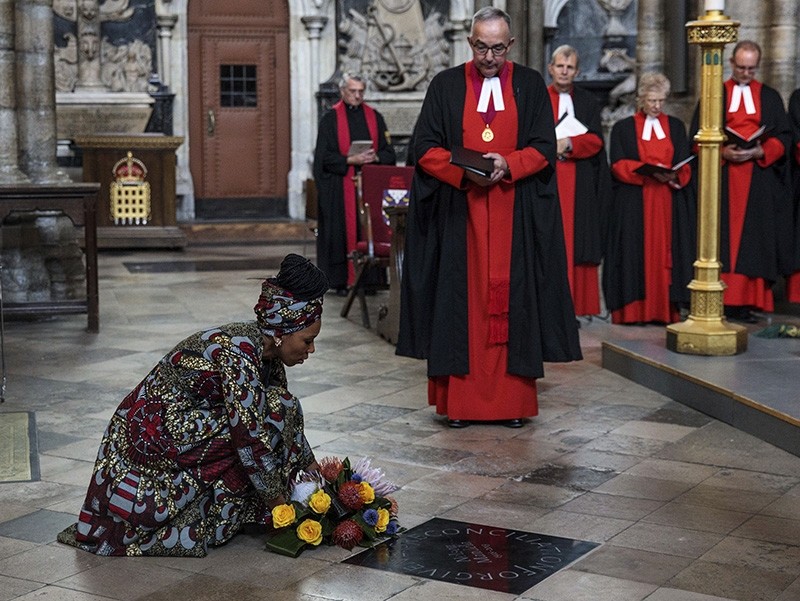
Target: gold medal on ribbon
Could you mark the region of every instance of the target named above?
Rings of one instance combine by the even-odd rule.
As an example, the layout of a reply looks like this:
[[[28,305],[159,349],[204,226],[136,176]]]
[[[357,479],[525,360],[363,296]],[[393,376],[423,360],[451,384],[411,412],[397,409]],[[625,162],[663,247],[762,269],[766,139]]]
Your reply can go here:
[[[486,142],[491,142],[494,138],[494,134],[492,130],[490,128],[488,124],[487,123],[484,130],[482,133],[482,139]]]

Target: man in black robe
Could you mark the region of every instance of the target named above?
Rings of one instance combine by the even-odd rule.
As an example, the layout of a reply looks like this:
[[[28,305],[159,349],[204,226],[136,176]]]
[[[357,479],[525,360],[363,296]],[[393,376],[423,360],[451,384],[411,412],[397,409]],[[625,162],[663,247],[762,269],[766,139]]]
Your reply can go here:
[[[791,142],[791,132],[780,93],[755,78],[762,54],[759,44],[749,40],[741,40],[735,46],[730,60],[732,71],[731,79],[723,83],[723,111],[725,126],[748,136],[762,126],[766,128],[763,137],[757,135],[755,144],[732,143],[732,135],[722,149],[720,243],[721,279],[727,285],[724,295],[725,313],[728,318],[749,323],[759,321],[751,309],[770,312],[774,309],[772,287],[779,274],[787,274],[792,272],[792,217],[791,194],[788,187],[788,152]],[[698,129],[698,113],[696,109],[690,133],[693,138]]]
[[[473,61],[439,73],[430,84],[413,136],[416,165],[407,220],[397,354],[428,360],[429,402],[448,415],[451,427],[462,427],[472,421],[502,420],[510,427],[522,426],[522,419],[536,414],[535,379],[543,376],[543,361],[570,361],[582,358],[567,276],[563,228],[554,172],[556,149],[552,112],[545,83],[539,73],[521,65],[504,62],[511,43],[508,14],[491,6],[475,13],[471,35]],[[474,148],[490,148],[483,156],[491,160],[493,171],[485,178],[446,163],[454,147],[463,146],[468,136]],[[510,269],[495,280],[481,268],[470,271],[474,255],[488,252],[491,261],[496,250],[510,262]],[[507,211],[510,223],[495,223],[510,234],[506,240],[469,208],[488,196],[488,221]],[[512,138],[489,122],[488,97],[493,97],[497,123],[515,114]],[[525,399],[510,399],[503,391],[509,381],[534,383]],[[498,349],[507,356],[497,371],[487,372],[483,351],[489,354]],[[476,382],[469,398],[454,398],[451,392],[459,379]],[[493,322],[488,341],[477,340],[470,328],[484,325],[484,321]],[[482,293],[489,298],[489,307],[470,305],[467,298]],[[477,389],[486,385],[497,393],[481,399]],[[491,85],[502,91],[502,104],[497,99]],[[438,393],[449,395],[447,403],[439,403]],[[483,111],[478,96],[488,96]],[[496,146],[509,148],[503,152],[490,150]],[[495,300],[500,314],[490,309]]]
[[[344,74],[340,83],[341,99],[320,120],[314,159],[313,173],[317,189],[318,213],[317,264],[326,275],[332,287],[341,296],[346,296],[348,285],[352,285],[354,276],[351,263],[348,258],[355,248],[358,235],[357,227],[356,187],[353,178],[362,165],[372,163],[395,165],[396,157],[385,121],[380,113],[363,102],[366,83],[360,75]],[[354,141],[372,141],[370,148],[358,150],[352,147]]]

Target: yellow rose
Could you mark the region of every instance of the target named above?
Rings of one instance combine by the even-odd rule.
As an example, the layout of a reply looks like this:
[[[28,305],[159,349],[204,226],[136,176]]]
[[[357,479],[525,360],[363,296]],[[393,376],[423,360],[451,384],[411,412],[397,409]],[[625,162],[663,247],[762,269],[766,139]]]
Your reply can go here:
[[[324,515],[330,507],[331,503],[331,497],[322,489],[318,490],[310,496],[308,505],[316,514]]]
[[[365,504],[371,504],[375,499],[375,495],[374,490],[370,484],[365,481],[361,481],[360,486],[359,495]]]
[[[281,504],[273,508],[271,513],[273,520],[273,524],[275,528],[281,528],[293,524],[296,518],[295,509],[293,505],[289,504]]]
[[[380,507],[377,511],[378,515],[378,520],[376,524],[375,529],[376,533],[380,533],[385,532],[390,520],[390,512],[386,509]]]
[[[322,540],[322,527],[319,521],[310,519],[306,519],[297,527],[297,536],[303,541],[312,545],[319,545]]]

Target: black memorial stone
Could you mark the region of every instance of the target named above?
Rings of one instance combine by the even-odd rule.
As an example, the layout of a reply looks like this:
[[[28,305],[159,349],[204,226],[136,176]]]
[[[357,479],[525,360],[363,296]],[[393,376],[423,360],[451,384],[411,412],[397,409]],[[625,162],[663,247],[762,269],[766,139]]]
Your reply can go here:
[[[522,593],[597,547],[598,543],[437,518],[410,529],[397,537],[349,558],[344,562],[387,571],[517,595]]]

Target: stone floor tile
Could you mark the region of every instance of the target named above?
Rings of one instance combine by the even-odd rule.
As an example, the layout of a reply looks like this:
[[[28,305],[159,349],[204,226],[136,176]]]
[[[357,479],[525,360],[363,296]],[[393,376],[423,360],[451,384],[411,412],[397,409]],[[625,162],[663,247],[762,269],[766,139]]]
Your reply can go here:
[[[58,581],[58,586],[90,593],[100,593],[111,592],[116,599],[127,601],[143,598],[150,598],[152,594],[166,588],[180,589],[185,580],[194,577],[191,573],[148,563],[124,561],[128,558],[121,558],[116,561],[107,562]]]
[[[800,598],[800,578],[798,578],[777,597],[774,601],[795,601]]]
[[[45,586],[26,594],[14,598],[19,601],[108,601],[108,599],[117,599],[113,595],[115,591],[109,591],[96,593],[89,593],[56,586]]]
[[[318,596],[323,598],[344,601],[382,601],[388,599],[405,590],[418,585],[422,581],[414,577],[386,572],[377,573],[372,569],[343,564],[329,567],[316,573],[294,585],[285,589],[288,594],[298,593]]]
[[[796,578],[785,573],[755,568],[744,570],[739,566],[703,561],[697,561],[670,580],[667,586],[705,594],[731,598],[740,601],[772,601]]]
[[[521,598],[543,601],[642,601],[658,587],[654,585],[569,569],[557,573],[538,584],[522,595]]]
[[[782,476],[772,472],[758,472],[743,470],[725,469],[718,472],[704,481],[705,485],[764,493],[783,494],[788,492],[794,487],[798,486],[800,479],[792,476]]]
[[[595,488],[595,492],[607,494],[616,494],[628,497],[649,499],[659,501],[669,501],[690,489],[692,485],[685,482],[648,477],[631,475],[625,473],[617,476]]]
[[[649,421],[637,420],[628,422],[613,431],[615,433],[669,442],[674,442],[679,440],[696,430],[696,428],[673,424],[668,424]]]
[[[29,592],[42,588],[41,584],[25,580],[4,576],[0,576],[0,601],[9,601],[21,597]]]
[[[668,526],[639,522],[611,539],[610,543],[618,546],[692,558],[698,558],[723,539],[722,535]]]
[[[796,545],[800,544],[800,520],[791,520],[777,517],[757,515],[751,518],[731,533],[733,536]]]
[[[661,452],[669,443],[665,441],[629,436],[622,434],[610,433],[596,439],[584,447],[584,448],[594,451],[632,455],[644,458],[654,456]]]
[[[571,566],[572,569],[623,579],[662,585],[678,573],[690,565],[694,561],[690,558],[619,547],[607,544],[597,549]]]
[[[445,491],[449,495],[456,495],[464,497],[479,497],[502,486],[507,481],[502,478],[495,478],[457,472],[447,472],[445,473],[437,473],[422,477],[407,484],[405,488],[411,490],[424,490],[430,492],[440,492]]]
[[[647,597],[646,601],[737,601],[734,599],[721,597],[714,595],[710,595],[677,589],[669,588],[660,588],[651,595]]]
[[[9,576],[43,584],[51,584],[63,579],[104,563],[117,560],[98,556],[70,547],[56,543],[48,545],[40,545],[33,548],[0,560],[0,575]]]
[[[534,505],[541,508],[553,508],[558,507],[579,496],[581,492],[558,487],[524,482],[508,481],[499,487],[483,496],[488,501],[496,501],[516,503],[523,505]]]
[[[732,511],[697,505],[691,505],[673,501],[667,504],[643,518],[644,522],[676,526],[682,528],[712,532],[723,534],[729,533],[750,518],[753,514]]]
[[[448,519],[470,523],[489,525],[514,530],[531,531],[533,522],[538,518],[548,513],[547,509],[534,506],[494,501],[490,502],[483,498],[477,498],[465,502],[437,516]]]
[[[423,581],[404,590],[392,597],[392,601],[458,601],[465,600],[488,601],[507,601],[514,598],[514,595],[473,587],[434,581]]]
[[[555,510],[536,519],[530,526],[534,532],[595,542],[603,542],[610,539],[630,526],[634,522],[612,518],[587,515],[558,510]]]
[[[733,490],[729,488],[722,488],[708,485],[701,483],[676,498],[675,501],[686,504],[706,506],[724,510],[756,513],[780,497],[776,494],[772,494],[764,492]]]
[[[717,467],[693,463],[669,461],[657,459],[646,459],[623,472],[632,476],[643,476],[660,479],[685,482],[696,484],[708,479],[719,471]]]
[[[796,520],[800,520],[800,485],[794,487],[776,500],[763,508],[762,513],[768,515]]]
[[[783,572],[800,577],[800,546],[789,545],[729,536],[721,541],[700,558],[704,561],[742,566],[748,569],[752,567],[768,570]]]
[[[0,559],[18,554],[36,547],[36,543],[15,538],[11,538],[0,535]]]
[[[663,502],[646,499],[633,498],[616,495],[589,492],[574,499],[561,506],[562,510],[579,513],[583,513],[632,521],[638,521],[663,506]]]

